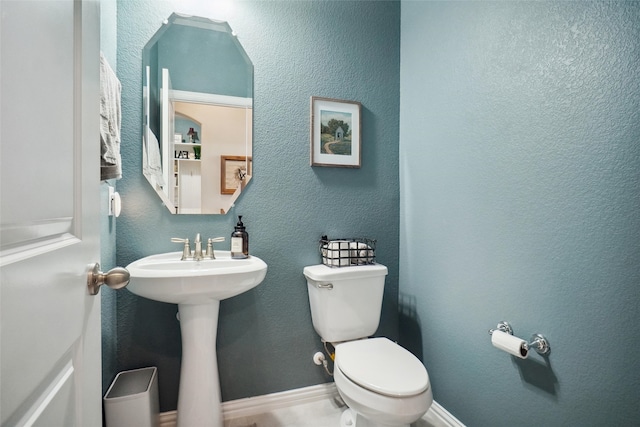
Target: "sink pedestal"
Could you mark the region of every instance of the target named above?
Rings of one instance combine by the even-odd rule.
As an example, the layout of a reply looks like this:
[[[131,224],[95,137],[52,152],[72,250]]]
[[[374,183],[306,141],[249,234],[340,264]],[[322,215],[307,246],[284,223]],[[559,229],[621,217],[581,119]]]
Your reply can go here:
[[[177,427],[223,427],[223,420],[216,350],[217,327],[220,301],[210,300],[202,304],[179,304],[180,323],[182,338],[182,356],[177,414]]]
[[[216,341],[220,300],[233,297],[254,288],[264,280],[268,265],[258,257],[253,256],[243,259],[232,259],[230,251],[216,251],[216,259],[181,260],[182,252],[175,252],[152,255],[137,260],[127,266],[131,277],[127,289],[137,295],[157,301],[178,304],[182,337],[182,357],[177,414],[177,427],[223,427],[220,386],[216,350]]]

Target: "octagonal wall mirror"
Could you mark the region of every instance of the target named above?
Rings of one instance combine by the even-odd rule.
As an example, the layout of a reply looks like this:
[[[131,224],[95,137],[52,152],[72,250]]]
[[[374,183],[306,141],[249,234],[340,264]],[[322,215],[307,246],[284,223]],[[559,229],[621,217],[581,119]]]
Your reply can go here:
[[[143,174],[170,212],[176,214],[226,214],[252,178],[253,80],[253,65],[227,22],[173,13],[143,48]]]

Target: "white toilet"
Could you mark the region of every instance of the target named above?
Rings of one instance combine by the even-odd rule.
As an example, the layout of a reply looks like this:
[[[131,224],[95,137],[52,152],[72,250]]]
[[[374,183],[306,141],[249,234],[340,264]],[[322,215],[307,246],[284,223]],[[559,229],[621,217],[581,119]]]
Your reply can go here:
[[[379,264],[339,268],[317,265],[305,267],[304,274],[307,279],[313,327],[323,340],[335,346],[334,375],[335,384],[341,396],[350,409],[343,413],[341,427],[375,427],[384,426],[405,427],[421,418],[431,406],[433,400],[427,371],[422,363],[410,352],[386,338],[368,338],[376,332],[379,323],[387,268]]]

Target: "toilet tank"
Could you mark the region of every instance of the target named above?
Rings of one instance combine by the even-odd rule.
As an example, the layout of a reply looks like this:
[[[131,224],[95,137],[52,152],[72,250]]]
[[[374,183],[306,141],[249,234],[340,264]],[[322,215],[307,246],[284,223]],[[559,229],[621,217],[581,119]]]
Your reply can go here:
[[[314,328],[323,340],[329,342],[336,342],[352,340],[372,336],[378,328],[381,312],[384,289],[385,277],[388,272],[387,267],[378,264],[338,268],[333,268],[323,265],[306,266],[303,271],[307,281],[312,320]]]

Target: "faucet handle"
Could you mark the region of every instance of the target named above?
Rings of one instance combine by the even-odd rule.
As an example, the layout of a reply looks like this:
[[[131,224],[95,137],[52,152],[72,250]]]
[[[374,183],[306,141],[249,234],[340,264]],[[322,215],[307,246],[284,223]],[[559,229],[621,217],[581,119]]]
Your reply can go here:
[[[205,256],[211,259],[215,259],[215,256],[213,247],[213,243],[219,242],[223,242],[225,239],[225,237],[218,237],[214,238],[209,238],[207,241],[207,246]]]
[[[179,238],[173,237],[172,239],[171,237],[171,242],[176,243],[184,243],[183,251],[182,255],[181,260],[185,260],[191,256],[190,242],[188,238],[182,239],[184,238]]]

